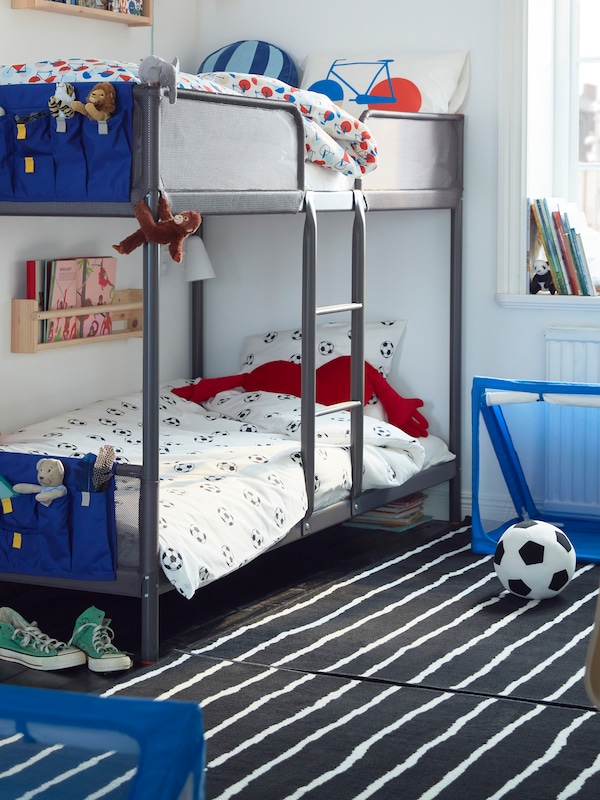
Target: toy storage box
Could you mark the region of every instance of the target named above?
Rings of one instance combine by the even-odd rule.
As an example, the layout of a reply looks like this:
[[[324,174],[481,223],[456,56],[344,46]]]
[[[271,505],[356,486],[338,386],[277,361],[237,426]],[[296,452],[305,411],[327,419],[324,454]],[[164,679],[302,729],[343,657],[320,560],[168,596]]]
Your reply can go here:
[[[477,553],[493,553],[501,535],[511,524],[527,518],[547,521],[562,529],[572,542],[579,561],[600,563],[600,384],[587,384],[474,377],[472,391],[472,550]]]

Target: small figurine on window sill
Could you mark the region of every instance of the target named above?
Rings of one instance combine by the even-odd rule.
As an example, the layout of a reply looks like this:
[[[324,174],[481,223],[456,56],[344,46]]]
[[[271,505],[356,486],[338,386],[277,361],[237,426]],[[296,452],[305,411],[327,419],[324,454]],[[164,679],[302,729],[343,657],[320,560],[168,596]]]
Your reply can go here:
[[[550,271],[548,262],[542,259],[537,259],[533,264],[534,273],[530,282],[530,294],[536,294],[540,292],[548,292],[553,295],[556,293],[556,288]]]

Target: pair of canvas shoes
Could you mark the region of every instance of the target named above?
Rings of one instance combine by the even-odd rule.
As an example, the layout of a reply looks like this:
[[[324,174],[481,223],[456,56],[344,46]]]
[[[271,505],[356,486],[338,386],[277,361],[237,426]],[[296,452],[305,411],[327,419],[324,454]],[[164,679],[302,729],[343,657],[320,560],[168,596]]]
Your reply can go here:
[[[57,670],[84,664],[93,672],[110,672],[128,669],[132,666],[131,658],[124,652],[117,649],[112,643],[114,634],[110,626],[111,620],[106,618],[101,610],[92,605],[82,613],[76,620],[71,638],[67,644],[49,636],[41,631],[35,622],[28,623],[19,613],[8,607],[0,607],[0,660],[11,661],[37,670]]]

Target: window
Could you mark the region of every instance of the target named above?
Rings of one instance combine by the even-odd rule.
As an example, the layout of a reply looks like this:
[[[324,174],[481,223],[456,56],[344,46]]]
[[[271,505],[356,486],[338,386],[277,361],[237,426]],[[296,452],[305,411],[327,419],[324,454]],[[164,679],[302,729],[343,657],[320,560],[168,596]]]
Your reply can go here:
[[[577,185],[577,198],[580,208],[585,212],[589,225],[600,232],[600,3],[596,0],[578,0],[579,11],[578,42],[576,61],[578,76],[578,122]]]
[[[504,0],[502,7],[502,53],[500,95],[499,166],[498,301],[503,304],[522,303],[528,290],[524,258],[527,234],[527,196],[560,196],[576,202],[585,213],[589,224],[600,232],[600,35],[600,3],[596,0]],[[581,303],[582,297],[553,298],[554,303]],[[597,310],[596,298],[586,307]]]

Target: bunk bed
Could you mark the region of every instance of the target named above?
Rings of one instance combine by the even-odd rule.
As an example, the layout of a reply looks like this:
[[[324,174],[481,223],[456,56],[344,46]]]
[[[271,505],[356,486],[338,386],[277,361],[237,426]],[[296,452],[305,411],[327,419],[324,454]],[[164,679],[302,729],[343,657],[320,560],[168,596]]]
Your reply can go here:
[[[439,484],[449,482],[449,519],[460,520],[462,155],[463,147],[463,115],[367,111],[362,118],[379,147],[379,167],[365,174],[333,174],[332,191],[314,164],[306,164],[306,122],[297,105],[286,100],[199,90],[185,83],[179,85],[175,102],[157,85],[134,83],[121,98],[131,122],[122,135],[131,148],[131,179],[111,197],[70,197],[62,190],[55,198],[4,196],[0,186],[0,214],[131,217],[134,204],[144,197],[155,214],[161,192],[167,195],[174,213],[191,207],[205,216],[247,214],[303,214],[302,396],[291,412],[300,415],[300,433],[294,447],[302,464],[305,503],[297,520],[274,547],[339,523],[378,506]],[[407,435],[400,443],[415,468],[398,474],[388,485],[369,486],[365,443],[376,431],[364,412],[365,249],[367,218],[372,211],[446,209],[450,214],[450,329],[448,333],[449,392],[448,445],[451,456],[423,469],[422,447]],[[134,498],[127,504],[128,528],[126,537],[109,530],[110,580],[89,580],[80,572],[74,577],[2,572],[0,580],[55,586],[141,598],[141,657],[144,662],[156,661],[159,654],[158,606],[160,594],[173,588],[159,557],[159,501],[161,429],[165,399],[177,400],[160,381],[159,348],[159,245],[144,245],[143,292],[143,388],[141,396],[141,464],[118,461],[115,471],[116,496]],[[330,210],[345,210],[353,215],[352,246],[352,297],[349,303],[329,308],[316,307],[318,213]],[[351,335],[351,401],[329,411],[327,424],[315,397],[315,351],[318,317],[339,311],[349,314]],[[342,425],[349,434],[348,446],[350,478],[348,491],[326,503],[315,502],[315,438],[323,424]],[[191,283],[193,313],[192,376],[202,376],[202,282]],[[0,453],[28,446],[34,441],[27,435],[0,440]],[[0,86],[0,106],[7,105],[6,87]],[[47,87],[34,86],[28,88],[48,94]],[[267,148],[251,146],[260,139]],[[24,101],[27,113],[32,100]]]

